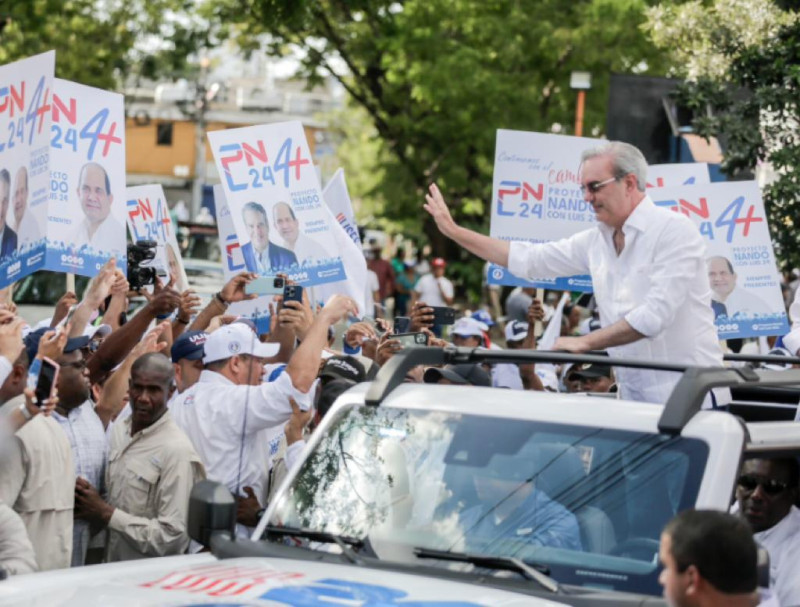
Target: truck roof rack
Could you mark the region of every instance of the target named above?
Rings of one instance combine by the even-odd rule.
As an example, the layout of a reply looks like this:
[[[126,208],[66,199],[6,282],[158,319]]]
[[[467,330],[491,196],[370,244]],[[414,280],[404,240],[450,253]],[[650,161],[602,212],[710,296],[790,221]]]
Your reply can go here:
[[[695,413],[699,411],[707,393],[713,388],[740,386],[800,386],[800,369],[774,370],[755,370],[748,367],[699,367],[679,364],[616,358],[610,358],[596,353],[578,354],[550,351],[524,350],[489,350],[481,348],[436,347],[413,347],[405,349],[391,358],[379,372],[365,395],[365,404],[373,406],[379,406],[391,392],[404,381],[409,370],[418,365],[436,365],[474,363],[514,363],[518,364],[543,363],[586,363],[675,372],[682,374],[666,403],[658,425],[660,432],[670,434],[678,434]],[[791,357],[775,356],[758,356],[758,362],[771,362],[792,363],[796,360]]]

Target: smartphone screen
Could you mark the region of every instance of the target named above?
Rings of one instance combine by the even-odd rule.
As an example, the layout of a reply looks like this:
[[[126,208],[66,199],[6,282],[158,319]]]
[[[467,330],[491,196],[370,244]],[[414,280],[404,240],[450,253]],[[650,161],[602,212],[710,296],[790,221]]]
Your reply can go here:
[[[35,394],[38,406],[43,406],[44,402],[51,397],[58,373],[59,365],[50,359],[45,357],[42,361],[41,367],[36,384],[35,390]]]
[[[284,293],[285,284],[285,280],[283,277],[273,276],[263,276],[257,278],[249,283],[245,287],[245,291],[247,294],[270,295],[276,295]]]
[[[408,332],[410,325],[410,317],[402,316],[397,316],[394,320],[394,332],[399,334]]]
[[[403,346],[404,348],[409,347],[413,347],[428,346],[428,337],[427,333],[417,332],[415,333],[402,333],[391,336],[391,339],[399,341]]]

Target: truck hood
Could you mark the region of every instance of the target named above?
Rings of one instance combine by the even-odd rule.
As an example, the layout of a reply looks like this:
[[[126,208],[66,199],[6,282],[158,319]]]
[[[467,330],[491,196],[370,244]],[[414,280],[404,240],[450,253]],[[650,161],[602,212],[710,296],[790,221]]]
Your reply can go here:
[[[273,558],[246,558],[219,560],[209,554],[150,559],[17,576],[0,583],[0,606],[21,605],[28,607],[84,607],[113,605],[117,607],[149,605],[170,606],[217,605],[226,607],[272,605],[406,605],[410,607],[462,607],[484,605],[552,607],[563,604],[533,597],[476,585],[363,567]]]

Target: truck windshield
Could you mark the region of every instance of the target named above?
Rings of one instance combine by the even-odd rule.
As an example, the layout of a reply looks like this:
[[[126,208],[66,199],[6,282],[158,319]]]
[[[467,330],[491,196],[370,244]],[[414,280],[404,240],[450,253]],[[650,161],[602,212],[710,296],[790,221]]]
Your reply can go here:
[[[284,493],[270,519],[270,524],[322,531],[370,541],[381,558],[413,561],[413,547],[465,553],[515,557],[547,566],[557,582],[658,595],[658,541],[662,527],[677,512],[694,506],[707,457],[707,445],[700,440],[581,426],[430,411],[359,406],[339,411],[336,421],[306,461],[288,491]]]

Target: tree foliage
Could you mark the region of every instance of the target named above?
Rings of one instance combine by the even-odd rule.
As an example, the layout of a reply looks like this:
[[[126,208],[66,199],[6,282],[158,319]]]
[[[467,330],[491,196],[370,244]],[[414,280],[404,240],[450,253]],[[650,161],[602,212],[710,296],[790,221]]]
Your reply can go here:
[[[643,22],[646,0],[515,0],[297,0],[291,4],[277,0],[218,0],[213,3],[214,17],[226,22],[243,47],[256,49],[261,35],[269,35],[268,53],[281,56],[297,50],[302,58],[297,74],[312,83],[326,75],[336,78],[347,90],[351,100],[366,112],[380,148],[375,155],[375,173],[381,176],[368,193],[386,218],[426,232],[437,253],[456,257],[429,221],[421,222],[423,193],[431,180],[440,183],[461,222],[484,230],[487,226],[496,129],[501,128],[538,131],[572,132],[576,95],[568,88],[571,70],[592,71],[593,87],[588,97],[584,133],[602,133],[610,71],[661,70],[659,55],[638,26]]]
[[[749,12],[762,15],[753,32],[744,32],[743,15],[708,8],[719,17],[726,13],[732,20],[717,20],[717,33],[710,35],[703,29],[694,33],[699,37],[706,36],[708,46],[698,65],[712,59],[727,67],[721,72],[715,69],[701,70],[679,90],[680,103],[694,112],[693,128],[702,136],[722,138],[726,144],[721,169],[733,178],[748,176],[760,165],[770,167],[776,178],[764,187],[763,194],[773,242],[780,264],[785,267],[800,267],[800,236],[797,231],[800,214],[800,186],[797,169],[800,164],[800,106],[800,23],[796,13],[785,13],[761,0],[752,0]],[[691,37],[695,27],[688,20],[684,25],[684,35]],[[718,0],[716,7],[731,4],[731,0]],[[744,13],[747,9],[740,0],[733,0]],[[674,47],[678,39],[661,42]],[[697,28],[703,27],[704,19],[698,19]]]
[[[208,23],[195,16],[195,2],[191,0],[26,0],[7,4],[0,12],[0,65],[48,50],[57,50],[56,76],[85,84],[113,90],[119,87],[129,75],[154,78],[186,72],[187,62],[197,50],[211,44]]]

